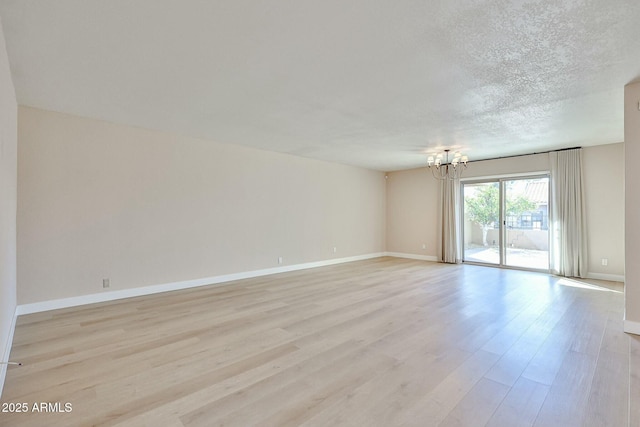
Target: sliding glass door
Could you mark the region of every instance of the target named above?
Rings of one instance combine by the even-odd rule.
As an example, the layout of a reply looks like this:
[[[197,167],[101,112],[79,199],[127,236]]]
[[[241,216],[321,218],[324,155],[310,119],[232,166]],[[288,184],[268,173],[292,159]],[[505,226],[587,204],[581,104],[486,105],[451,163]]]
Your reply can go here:
[[[512,179],[497,179],[462,183],[463,207],[463,226],[464,246],[463,261],[468,262],[490,264],[537,270],[549,270],[549,222],[548,218],[549,206],[549,179],[547,175]]]
[[[545,270],[549,270],[549,223],[548,219],[549,205],[549,177],[543,177],[503,181],[505,205],[505,251],[504,264],[510,266]]]
[[[463,184],[464,216],[464,249],[463,260],[468,261],[492,264],[501,264],[500,247],[500,186],[498,181]]]

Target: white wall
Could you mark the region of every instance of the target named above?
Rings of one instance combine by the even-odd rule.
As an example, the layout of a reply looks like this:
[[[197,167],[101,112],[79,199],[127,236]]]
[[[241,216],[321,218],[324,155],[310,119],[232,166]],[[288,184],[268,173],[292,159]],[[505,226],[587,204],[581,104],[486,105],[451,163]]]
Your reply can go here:
[[[589,259],[589,273],[595,277],[622,277],[624,273],[624,191],[624,181],[623,170],[624,164],[623,143],[584,148],[584,177],[586,189],[586,206]],[[436,241],[438,181],[434,179],[426,168],[387,173],[387,199],[389,203],[387,207],[387,243],[389,251],[432,257],[436,257]],[[510,158],[471,162],[464,174],[464,179],[473,178],[549,171],[550,166],[548,153]],[[601,258],[608,258],[608,266],[601,266]],[[421,243],[426,239],[427,251],[421,250]]]
[[[13,326],[13,321],[16,305],[16,179],[17,155],[17,107],[14,87],[11,78],[3,31],[0,24],[0,359],[5,360],[10,351]],[[2,390],[7,365],[0,365],[0,395]]]
[[[35,109],[21,107],[19,111],[18,228],[18,303],[24,304],[102,292],[102,278],[110,278],[112,291],[276,267],[279,256],[288,265],[383,252],[385,247],[385,182],[383,173],[287,155],[222,144]]]
[[[625,270],[625,331],[640,334],[640,263],[638,258],[640,253],[640,169],[637,163],[640,158],[640,112],[638,107],[640,100],[640,81],[626,86],[624,99],[625,109],[624,123],[625,127],[625,250],[626,257]]]

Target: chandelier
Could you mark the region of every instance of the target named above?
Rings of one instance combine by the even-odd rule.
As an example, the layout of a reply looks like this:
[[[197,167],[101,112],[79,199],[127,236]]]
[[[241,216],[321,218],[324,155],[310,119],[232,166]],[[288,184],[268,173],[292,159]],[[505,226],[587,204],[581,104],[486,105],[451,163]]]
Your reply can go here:
[[[441,180],[447,179],[452,180],[459,179],[462,175],[463,170],[466,168],[468,161],[468,157],[463,155],[459,152],[455,152],[450,162],[449,159],[450,149],[445,149],[443,155],[442,153],[435,155],[429,155],[427,162],[428,168],[431,169],[434,178]]]

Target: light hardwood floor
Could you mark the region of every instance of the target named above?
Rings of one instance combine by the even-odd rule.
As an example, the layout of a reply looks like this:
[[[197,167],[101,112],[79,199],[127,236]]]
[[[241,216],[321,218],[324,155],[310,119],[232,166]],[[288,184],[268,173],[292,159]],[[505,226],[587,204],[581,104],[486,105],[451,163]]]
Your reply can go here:
[[[47,402],[72,403],[72,413],[0,413],[1,426],[340,426],[640,426],[640,338],[622,333],[623,292],[621,284],[567,280],[544,274],[467,265],[450,265],[390,258],[382,258],[234,282],[223,286],[213,286],[19,317],[11,357],[25,365],[9,367],[2,402]]]

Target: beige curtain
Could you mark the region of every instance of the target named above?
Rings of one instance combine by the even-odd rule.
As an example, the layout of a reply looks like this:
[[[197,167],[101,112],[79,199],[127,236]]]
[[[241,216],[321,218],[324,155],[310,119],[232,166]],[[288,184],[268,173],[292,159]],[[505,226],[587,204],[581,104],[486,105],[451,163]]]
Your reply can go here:
[[[461,252],[459,223],[460,185],[459,180],[444,179],[441,182],[438,215],[438,257],[440,262],[451,263],[461,263]]]
[[[587,247],[586,224],[582,167],[582,149],[573,149],[550,153],[551,173],[551,211],[552,215],[551,240],[551,271],[556,274],[569,277],[585,277],[587,273]]]

